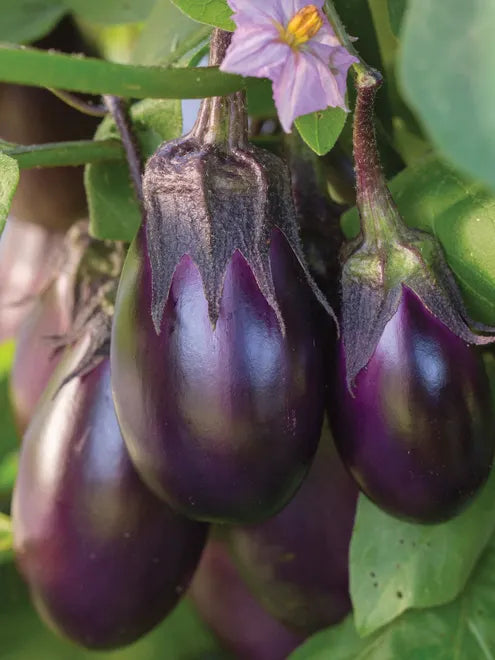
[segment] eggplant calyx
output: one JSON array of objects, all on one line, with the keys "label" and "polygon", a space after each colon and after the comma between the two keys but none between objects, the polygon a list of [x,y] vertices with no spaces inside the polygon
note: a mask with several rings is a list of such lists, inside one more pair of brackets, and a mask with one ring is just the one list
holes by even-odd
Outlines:
[{"label": "eggplant calyx", "polygon": [[[478,324],[470,318],[453,274],[447,263],[441,246],[436,238],[425,232],[409,228],[404,223],[389,191],[380,164],[374,130],[373,111],[375,95],[382,82],[380,76],[366,75],[357,78],[357,99],[353,131],[354,153],[357,177],[357,203],[361,220],[361,235],[352,245],[353,251],[344,264],[342,276],[342,333],[345,352],[347,386],[350,392],[358,374],[369,362],[386,325],[398,309],[405,286],[415,293],[426,309],[456,335],[468,343],[482,345],[495,341],[495,327]],[[492,335],[488,336],[475,333],[473,328]]]},{"label": "eggplant calyx", "polygon": [[[141,232],[139,240],[145,240],[140,248],[150,263],[152,286],[151,314],[155,330],[159,334],[174,272],[182,257],[187,254],[197,266],[201,276],[211,325],[215,328],[218,318],[226,268],[235,252],[239,251],[249,265],[261,292],[276,315],[281,331],[285,332],[284,322],[275,292],[270,261],[270,244],[273,230],[278,229],[282,232],[299,262],[309,286],[320,303],[337,322],[332,309],[312,278],[305,263],[292,196],[288,168],[276,155],[250,145],[247,138],[247,118],[244,92],[224,97],[207,98],[202,103],[196,124],[186,137],[163,144],[151,158],[146,167],[143,182],[145,213],[145,237]],[[210,64],[219,64],[225,50],[226,38],[221,31],[214,31]]]}]

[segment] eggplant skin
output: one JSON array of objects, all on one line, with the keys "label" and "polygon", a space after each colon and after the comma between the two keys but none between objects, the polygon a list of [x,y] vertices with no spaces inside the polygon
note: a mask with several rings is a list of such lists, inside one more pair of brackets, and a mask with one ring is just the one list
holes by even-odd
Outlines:
[{"label": "eggplant skin", "polygon": [[28,584],[35,607],[48,625],[77,643],[88,648],[111,649],[131,643],[147,632],[167,615],[187,587],[205,542],[207,526],[177,515],[142,484],[130,461],[120,433],[111,398],[109,360],[105,360],[86,376],[74,378],[52,399],[61,377],[76,365],[77,349],[58,366],[23,440],[18,477],[13,498],[14,547],[17,564]]},{"label": "eggplant skin", "polygon": [[229,554],[228,548],[222,540],[210,537],[203,553],[197,570],[188,593],[191,597],[200,615],[217,636],[227,651],[231,652],[237,660],[285,660],[294,649],[304,641],[304,637],[288,629],[269,615],[251,593],[241,578]]},{"label": "eggplant skin", "polygon": [[454,334],[431,314],[411,290],[403,286],[403,294],[397,311],[387,324],[370,361],[357,377],[351,394],[346,385],[344,347],[340,345],[337,364],[335,388],[329,400],[329,408],[336,444],[345,463],[364,493],[380,507],[394,516],[419,523],[434,523],[448,520],[463,509],[486,480],[492,465],[495,441],[495,417],[488,378],[479,352]]},{"label": "eggplant skin", "polygon": [[276,516],[258,525],[236,526],[229,529],[228,539],[233,558],[241,576],[259,601],[271,615],[293,631],[307,635],[337,623],[351,611],[349,587],[348,556],[357,503],[358,489],[344,467],[328,433],[324,431],[318,452],[310,471],[299,491],[287,506]]},{"label": "eggplant skin", "polygon": [[187,254],[180,260],[175,272],[158,335],[151,319],[151,275],[143,228],[126,259],[117,297],[112,339],[112,383],[117,415],[130,455],[145,483],[176,510],[198,520],[236,523],[256,521],[273,515],[294,495],[309,467],[317,447],[323,417],[325,369],[317,317],[318,305],[294,254],[281,231],[273,231],[270,249],[271,268],[277,300],[285,323],[285,337],[273,310],[261,293],[250,268],[239,251],[235,251],[227,267],[216,329],[212,329],[202,282],[196,266]]}]

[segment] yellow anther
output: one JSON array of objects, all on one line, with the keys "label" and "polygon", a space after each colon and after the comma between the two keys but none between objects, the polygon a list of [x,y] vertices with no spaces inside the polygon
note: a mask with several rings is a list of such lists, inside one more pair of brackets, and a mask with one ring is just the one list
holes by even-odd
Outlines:
[{"label": "yellow anther", "polygon": [[284,41],[294,48],[304,44],[317,34],[323,24],[323,20],[321,14],[315,5],[310,4],[298,11],[289,22],[286,28],[281,30],[281,35]]}]

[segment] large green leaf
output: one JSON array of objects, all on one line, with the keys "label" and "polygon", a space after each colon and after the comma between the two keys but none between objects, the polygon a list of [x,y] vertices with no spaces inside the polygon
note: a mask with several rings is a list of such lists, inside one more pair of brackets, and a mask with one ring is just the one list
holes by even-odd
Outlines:
[{"label": "large green leaf", "polygon": [[17,162],[12,158],[0,152],[0,234],[9,212],[11,202],[19,180],[19,168]]},{"label": "large green leaf", "polygon": [[150,12],[155,0],[61,0],[67,9],[88,21],[103,24],[119,24],[142,21],[146,19]]},{"label": "large green leaf", "polygon": [[487,484],[466,511],[446,523],[435,525],[416,525],[398,520],[386,514],[362,495],[359,500],[350,553],[350,585],[355,617],[356,628],[361,635],[367,635],[388,623],[409,608],[424,608],[450,602],[462,591],[473,568],[495,529],[494,503],[495,499],[495,470]]},{"label": "large green leaf", "polygon": [[7,41],[13,43],[29,43],[47,34],[67,11],[62,0],[2,0],[0,8],[1,15],[0,26],[0,41]]},{"label": "large green leaf", "polygon": [[343,128],[347,118],[347,113],[340,108],[328,108],[325,110],[308,114],[297,118],[295,124],[299,133],[308,146],[316,153],[321,156],[329,152],[334,145]]},{"label": "large green leaf", "polygon": [[[478,183],[466,180],[450,167],[433,155],[407,168],[390,182],[390,189],[407,224],[435,234],[443,246],[449,263],[456,276],[471,314],[480,321],[495,325],[495,196]],[[343,230],[348,237],[355,236],[359,230],[359,221],[356,209],[352,209],[343,216],[342,222]]]},{"label": "large green leaf", "polygon": [[169,0],[157,0],[135,45],[132,57],[134,63],[146,65],[167,64],[177,60],[180,56],[192,48],[209,34],[211,28],[197,23],[182,12]]},{"label": "large green leaf", "polygon": [[31,605],[25,588],[12,564],[0,566],[0,592],[2,596],[2,603],[0,609],[0,655],[3,660],[93,660],[177,660],[217,659],[224,657],[215,638],[200,620],[193,607],[187,599],[183,600],[163,622],[149,634],[137,642],[123,649],[110,652],[94,652],[86,650],[52,633],[43,623]]},{"label": "large green leaf", "polygon": [[388,0],[388,7],[390,22],[391,27],[394,33],[394,34],[398,35],[400,31],[403,19],[407,6],[407,0]]},{"label": "large green leaf", "polygon": [[199,22],[222,28],[222,29],[232,31],[235,29],[235,24],[231,19],[232,11],[228,5],[226,0],[172,0],[183,12],[195,20]]},{"label": "large green leaf", "polygon": [[[90,231],[96,238],[129,241],[134,237],[141,220],[139,208],[131,186],[126,162],[121,160],[90,164],[86,167],[85,182],[90,214]],[[139,142],[143,158],[148,158],[163,141],[172,139],[180,135],[182,127],[181,105],[179,101],[167,100],[159,101],[148,99],[135,104],[131,109],[131,115]],[[119,137],[114,122],[108,117],[100,125],[96,134],[96,139],[104,139]]]},{"label": "large green leaf", "polygon": [[410,0],[402,31],[403,41],[402,55],[399,65],[399,75],[405,93],[440,151],[460,169],[495,187],[495,47],[493,37],[495,30],[495,2],[491,0],[452,0],[448,2],[427,0]]},{"label": "large green leaf", "polygon": [[[290,660],[399,660],[486,660],[493,660],[495,652],[495,627],[493,623],[495,615],[495,543],[493,539],[476,568],[471,580],[460,597],[450,604],[434,608],[407,612],[398,619],[376,633],[365,638],[359,637],[350,616],[341,624],[318,633],[291,654]],[[379,535],[379,529],[373,532]]]}]

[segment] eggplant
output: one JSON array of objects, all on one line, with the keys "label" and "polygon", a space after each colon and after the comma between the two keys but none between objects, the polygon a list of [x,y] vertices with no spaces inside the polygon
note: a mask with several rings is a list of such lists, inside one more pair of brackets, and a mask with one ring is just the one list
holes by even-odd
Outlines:
[{"label": "eggplant", "polygon": [[65,376],[78,366],[91,340],[87,335],[64,356],[46,390],[23,440],[18,476],[14,491],[12,512],[15,556],[19,568],[29,586],[34,605],[46,623],[59,633],[88,648],[112,649],[131,643],[147,632],[168,614],[186,589],[199,559],[206,538],[207,526],[179,516],[147,490],[138,477],[130,461],[120,433],[111,397],[109,359],[104,359],[85,376],[75,376],[59,390]]},{"label": "eggplant", "polygon": [[[323,416],[326,375],[322,357],[323,337],[317,320],[318,294],[306,268],[299,240],[287,169],[276,156],[248,144],[244,96],[240,92],[229,97],[204,100],[196,125],[187,137],[162,145],[148,162],[144,176],[145,221],[128,253],[118,290],[112,336],[112,384],[118,419],[133,462],[149,487],[178,511],[198,520],[238,523],[256,521],[273,515],[292,497],[304,477],[316,451]],[[217,65],[230,37],[218,30],[214,35],[212,63]]]},{"label": "eggplant", "polygon": [[33,307],[19,328],[10,380],[10,398],[17,428],[21,436],[25,431],[41,396],[62,355],[62,351],[57,350],[56,339],[69,333],[72,326],[76,295],[76,283],[78,269],[89,242],[87,231],[87,223],[81,222],[73,226],[66,235],[63,246],[58,246],[58,263],[54,267],[51,280],[35,299]]},{"label": "eggplant", "polygon": [[112,342],[114,394],[122,431],[134,463],[149,486],[177,510],[197,519],[237,522],[267,517],[279,510],[294,493],[306,473],[317,446],[322,414],[322,363],[312,324],[312,299],[294,256],[281,232],[275,231],[271,241],[270,259],[276,292],[285,322],[285,337],[274,313],[260,291],[249,265],[238,251],[233,256],[226,270],[219,317],[214,331],[211,326],[199,271],[189,256],[184,257],[175,271],[159,336],[154,331],[150,314],[150,270],[145,258],[144,231],[140,233],[127,258],[119,287]]},{"label": "eggplant", "polygon": [[297,494],[279,514],[261,524],[228,528],[228,539],[233,558],[241,576],[259,601],[271,615],[291,629],[301,634],[311,634],[339,621],[351,611],[349,588],[348,555],[356,508],[358,490],[342,463],[326,428],[315,460],[307,477]]},{"label": "eggplant", "polygon": [[237,660],[285,660],[292,651],[303,642],[304,637],[288,629],[269,615],[250,592],[240,576],[229,554],[227,546],[221,539],[210,536],[188,593],[191,597],[201,617],[217,636],[226,650],[232,653]]},{"label": "eggplant", "polygon": [[491,468],[495,445],[495,415],[492,408],[488,378],[476,346],[494,342],[495,328],[484,326],[470,319],[457,284],[436,238],[430,234],[405,226],[388,188],[380,164],[373,124],[374,99],[382,80],[378,72],[368,71],[357,76],[357,96],[353,130],[357,199],[361,222],[361,235],[347,247],[348,256],[342,268],[342,331],[334,368],[334,386],[329,390],[328,407],[336,444],[344,462],[361,488],[378,506],[398,517],[421,523],[443,522],[460,512],[486,480]]},{"label": "eggplant", "polygon": [[28,315],[34,307],[38,296],[46,287],[53,278],[55,271],[54,265],[58,262],[63,249],[63,235],[49,231],[37,225],[10,217],[0,237],[0,343],[13,338]]},{"label": "eggplant", "polygon": [[419,522],[438,522],[450,518],[463,508],[487,478],[492,465],[495,441],[495,417],[488,379],[480,353],[469,346],[429,312],[411,290],[405,286],[399,307],[385,327],[374,352],[366,367],[358,375],[351,391],[346,387],[345,348],[340,344],[337,377],[329,403],[335,440],[341,456],[364,493],[383,509],[396,516]]}]

